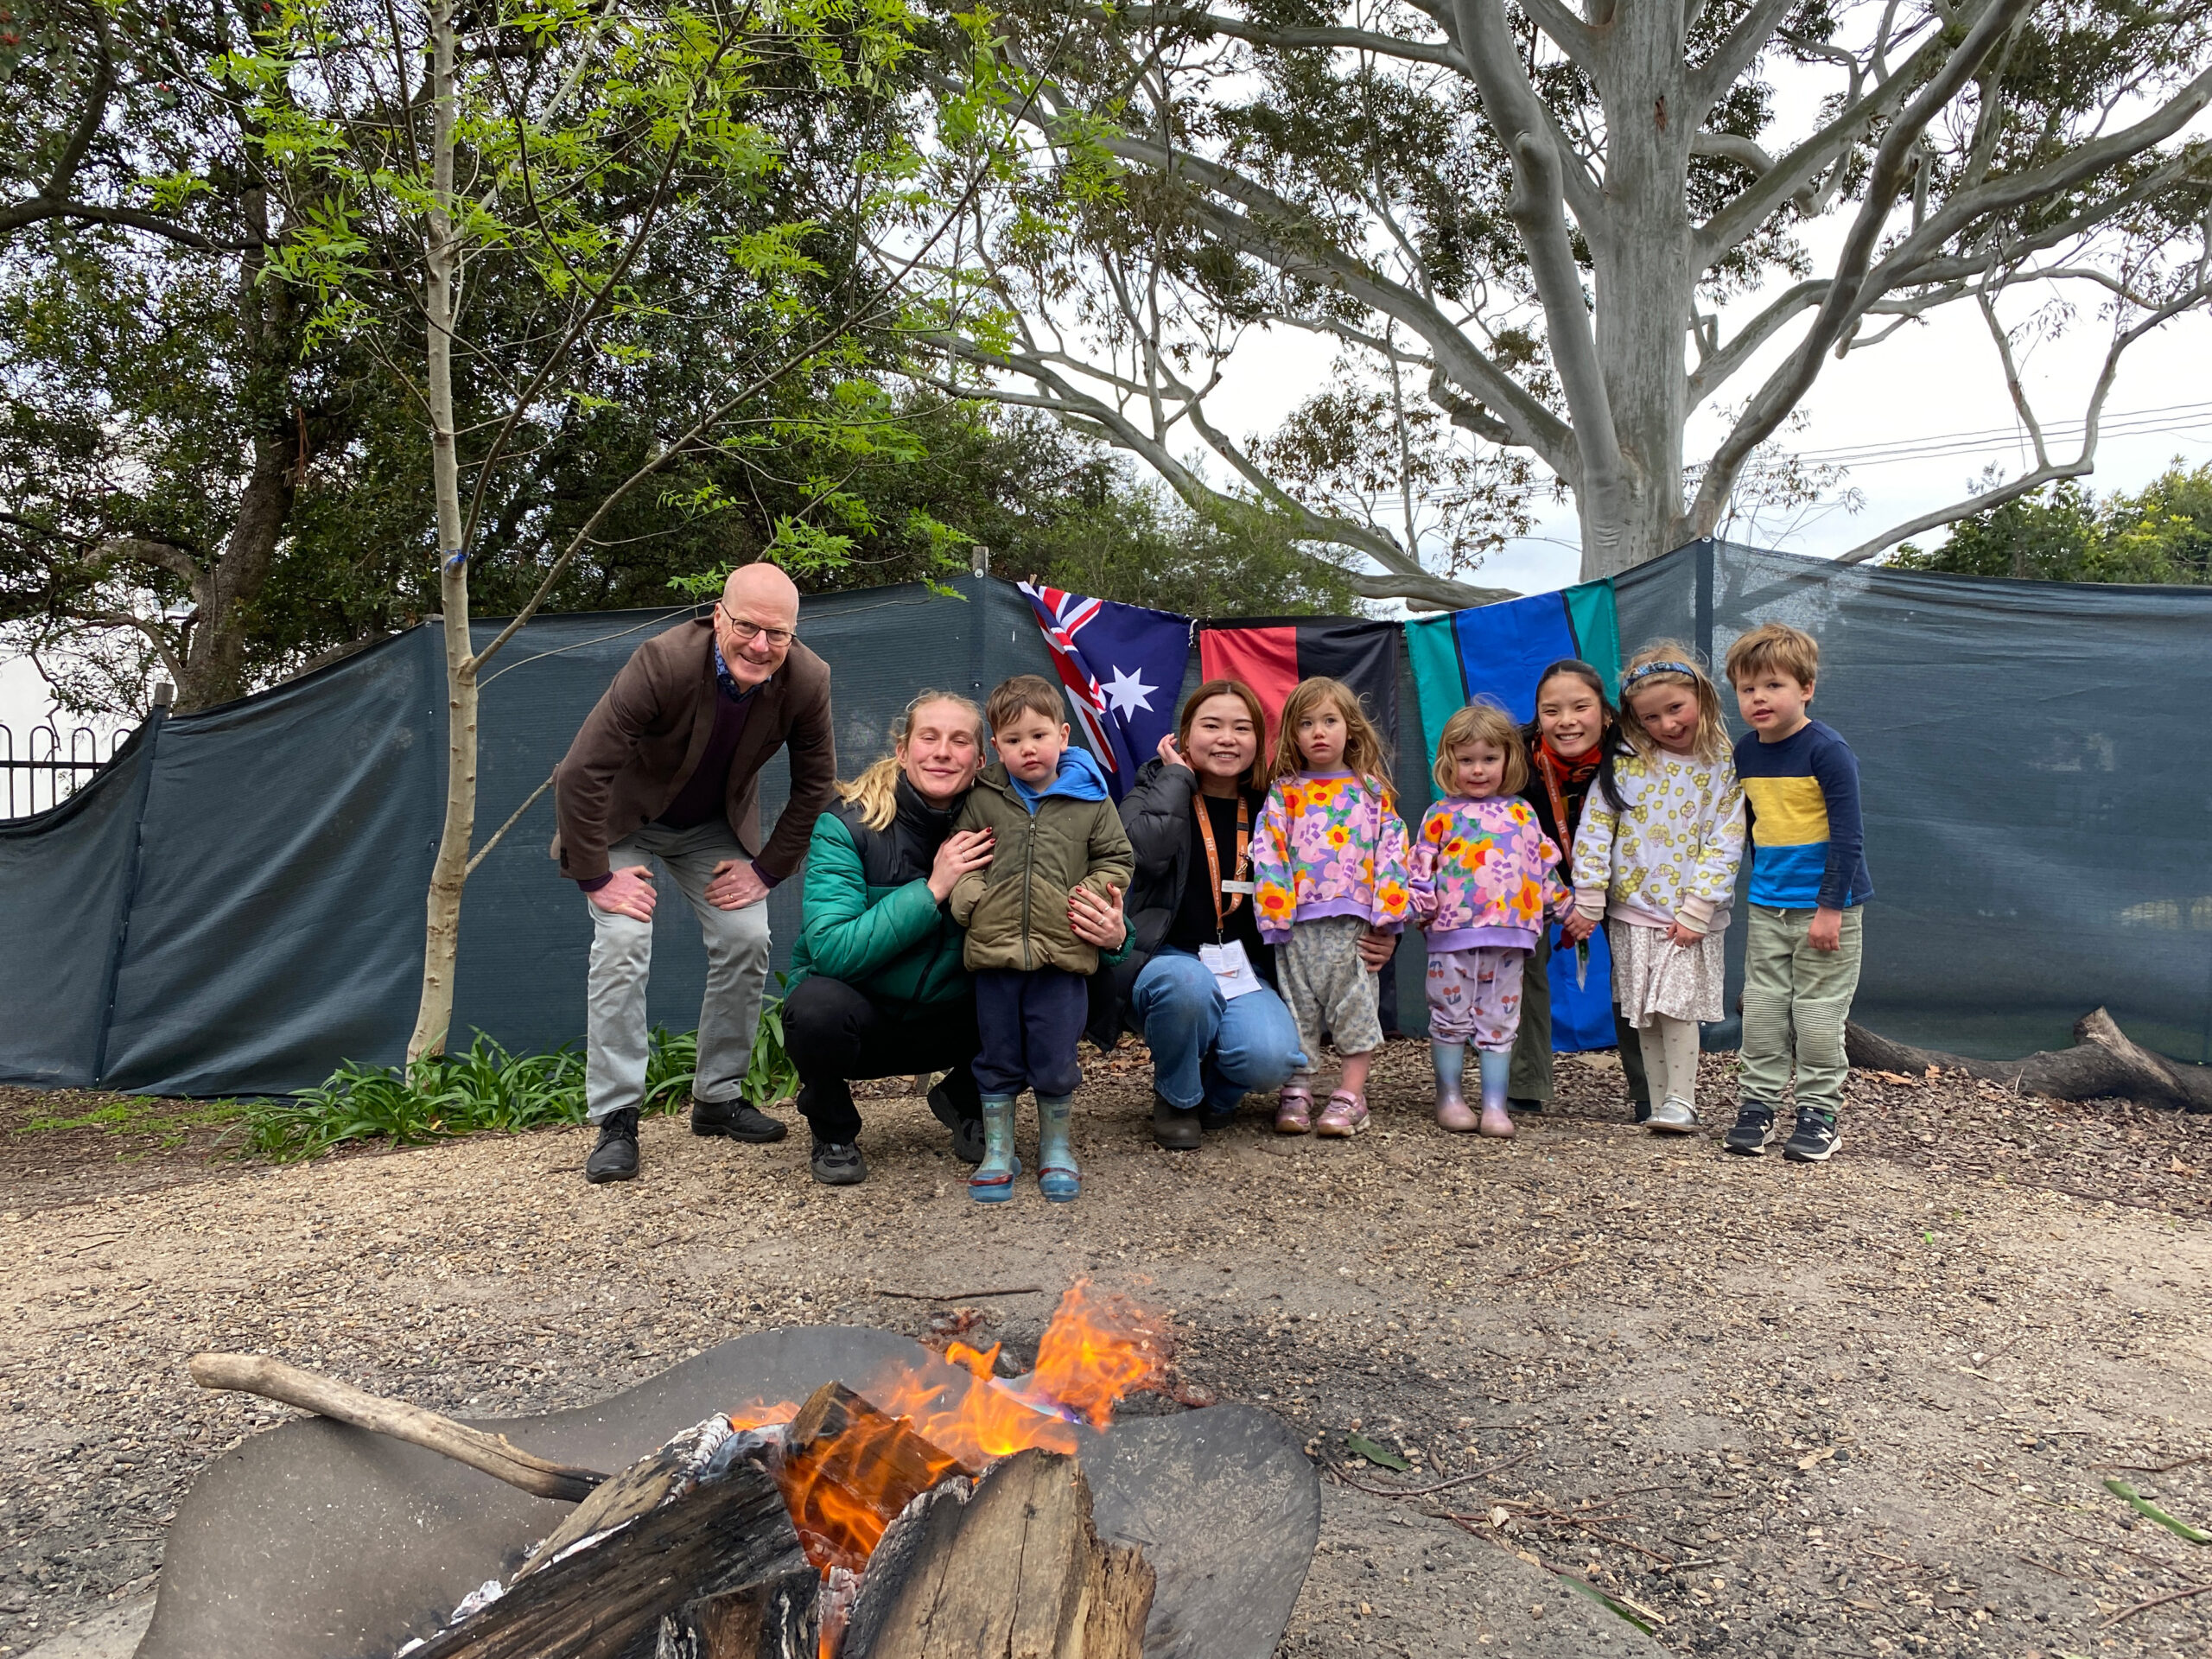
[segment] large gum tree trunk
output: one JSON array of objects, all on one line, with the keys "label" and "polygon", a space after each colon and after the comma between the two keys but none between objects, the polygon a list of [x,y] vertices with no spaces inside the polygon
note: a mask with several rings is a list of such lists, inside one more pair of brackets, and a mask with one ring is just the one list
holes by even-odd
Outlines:
[{"label": "large gum tree trunk", "polygon": [[478,689],[470,633],[467,565],[463,558],[452,378],[452,331],[461,251],[449,210],[454,172],[454,36],[453,0],[432,0],[429,11],[434,62],[434,203],[429,217],[426,251],[427,392],[430,417],[448,700],[448,785],[442,833],[428,892],[424,964],[417,1018],[407,1047],[409,1062],[442,1051],[451,1022],[461,909],[474,823],[477,770]]},{"label": "large gum tree trunk", "polygon": [[1693,300],[1693,240],[1686,205],[1691,137],[1698,113],[1688,107],[1680,6],[1628,4],[1611,10],[1605,54],[1611,71],[1603,83],[1607,131],[1604,224],[1590,228],[1596,342],[1623,461],[1623,486],[1609,502],[1577,500],[1584,517],[1583,580],[1611,575],[1662,555],[1681,540],[1683,425],[1687,398],[1686,332]]}]

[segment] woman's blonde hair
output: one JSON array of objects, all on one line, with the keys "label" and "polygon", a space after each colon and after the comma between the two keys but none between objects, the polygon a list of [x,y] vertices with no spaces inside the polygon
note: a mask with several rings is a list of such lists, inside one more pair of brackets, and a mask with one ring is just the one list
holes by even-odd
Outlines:
[{"label": "woman's blonde hair", "polygon": [[1270,781],[1305,771],[1306,764],[1296,743],[1300,721],[1325,703],[1333,703],[1345,723],[1347,737],[1343,763],[1345,768],[1389,795],[1388,761],[1382,738],[1368,717],[1357,696],[1340,680],[1318,676],[1300,682],[1287,697],[1281,715]]},{"label": "woman's blonde hair", "polygon": [[1678,641],[1660,640],[1637,652],[1624,666],[1621,681],[1619,728],[1621,734],[1637,753],[1648,757],[1658,747],[1635,711],[1634,698],[1643,692],[1670,687],[1692,689],[1699,704],[1699,721],[1692,748],[1698,758],[1708,763],[1717,761],[1731,750],[1719,695],[1695,653]]},{"label": "woman's blonde hair", "polygon": [[1504,797],[1516,796],[1528,785],[1529,772],[1527,746],[1521,728],[1503,706],[1487,698],[1477,698],[1453,713],[1441,730],[1433,767],[1433,779],[1440,795],[1448,797],[1457,794],[1456,750],[1474,742],[1486,742],[1498,749],[1506,760],[1499,794]]},{"label": "woman's blonde hair", "polygon": [[836,785],[841,800],[860,806],[861,821],[868,829],[880,830],[888,828],[896,816],[895,786],[902,772],[899,751],[908,743],[916,715],[922,707],[942,701],[963,709],[974,722],[979,757],[986,737],[982,712],[976,702],[964,696],[928,689],[917,694],[892,723],[888,732],[893,750],[869,765],[855,779]]}]

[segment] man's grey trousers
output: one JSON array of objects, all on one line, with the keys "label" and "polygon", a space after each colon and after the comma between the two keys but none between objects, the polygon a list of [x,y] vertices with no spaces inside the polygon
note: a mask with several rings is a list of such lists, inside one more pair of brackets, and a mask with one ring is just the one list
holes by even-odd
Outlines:
[{"label": "man's grey trousers", "polygon": [[[671,880],[699,919],[709,965],[698,1025],[698,1055],[692,1094],[702,1101],[722,1103],[738,1099],[758,1026],[770,960],[771,937],[766,901],[735,910],[719,909],[704,896],[717,862],[748,857],[723,822],[716,821],[681,832],[650,824],[607,850],[611,869],[656,863],[659,907],[673,902],[666,888]],[[586,899],[594,928],[588,970],[587,1097],[588,1120],[597,1124],[616,1111],[639,1107],[645,1087],[648,1046],[647,984],[652,958],[652,925],[603,910]]]}]

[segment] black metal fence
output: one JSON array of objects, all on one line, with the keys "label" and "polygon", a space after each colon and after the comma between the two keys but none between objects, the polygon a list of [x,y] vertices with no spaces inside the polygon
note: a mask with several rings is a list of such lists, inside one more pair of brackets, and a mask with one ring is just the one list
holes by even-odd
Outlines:
[{"label": "black metal fence", "polygon": [[66,735],[52,721],[29,728],[20,738],[10,726],[0,721],[0,776],[4,776],[4,819],[28,817],[58,806],[110,763],[130,733],[121,728],[104,736],[89,726],[75,726]]}]

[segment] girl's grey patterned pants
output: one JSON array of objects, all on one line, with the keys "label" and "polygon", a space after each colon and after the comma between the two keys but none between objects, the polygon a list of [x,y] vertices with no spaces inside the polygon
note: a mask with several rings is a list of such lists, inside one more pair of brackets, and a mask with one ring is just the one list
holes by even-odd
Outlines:
[{"label": "girl's grey patterned pants", "polygon": [[1357,917],[1332,917],[1294,923],[1287,941],[1276,950],[1279,987],[1297,1025],[1300,1045],[1311,1065],[1319,1058],[1324,1032],[1333,1037],[1340,1054],[1363,1054],[1381,1047],[1383,1038],[1379,1021],[1377,976],[1361,961],[1357,946],[1368,925]]}]

